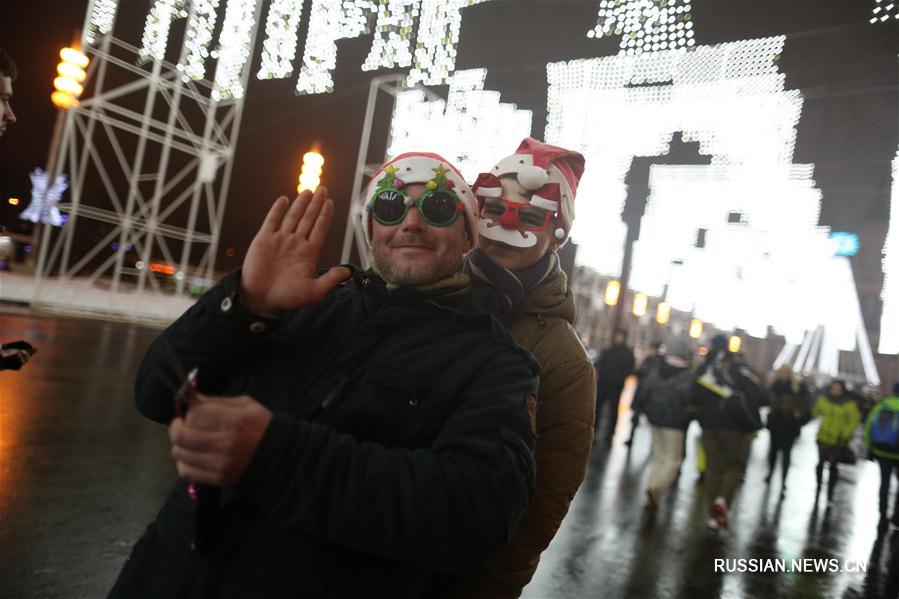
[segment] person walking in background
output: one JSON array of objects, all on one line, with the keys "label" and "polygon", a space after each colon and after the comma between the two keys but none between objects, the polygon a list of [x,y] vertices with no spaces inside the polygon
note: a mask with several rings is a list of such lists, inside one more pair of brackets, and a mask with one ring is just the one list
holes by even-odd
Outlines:
[{"label": "person walking in background", "polygon": [[769,389],[770,410],[768,414],[766,424],[770,437],[770,441],[768,457],[769,471],[765,481],[770,484],[779,454],[781,457],[782,494],[786,489],[786,481],[790,465],[792,448],[795,441],[801,433],[801,427],[810,420],[811,414],[808,389],[805,384],[795,376],[790,365],[785,364],[778,369],[774,382]]},{"label": "person walking in background", "polygon": [[816,469],[817,488],[816,497],[822,488],[824,465],[830,463],[828,481],[827,496],[828,504],[832,501],[835,488],[838,478],[838,463],[851,451],[847,444],[860,421],[858,409],[855,402],[847,396],[845,383],[840,380],[833,380],[827,393],[818,397],[813,410],[813,417],[820,417],[821,421],[817,436],[819,459]]},{"label": "person walking in background", "polygon": [[635,409],[644,412],[651,425],[652,444],[649,475],[646,491],[646,508],[653,510],[657,509],[659,502],[676,478],[684,458],[685,434],[690,421],[688,406],[693,399],[694,375],[692,368],[692,349],[683,341],[675,340],[656,361],[651,372],[645,373],[636,392],[634,401]]},{"label": "person walking in background", "polygon": [[767,395],[759,377],[740,359],[725,348],[721,338],[713,340],[711,351],[697,373],[696,400],[699,410],[699,422],[703,429],[702,436],[707,462],[705,481],[705,500],[711,516],[707,523],[708,527],[716,530],[729,527],[729,515],[736,492],[742,482],[748,458],[751,441],[756,431],[762,428],[759,407],[767,403]]},{"label": "person walking in background", "polygon": [[[662,359],[660,351],[661,346],[661,342],[654,342],[650,347],[649,352],[643,360],[636,374],[638,382],[638,392],[640,385],[644,383],[649,375],[655,372],[657,366]],[[632,405],[631,428],[628,440],[624,444],[629,447],[632,446],[636,429],[639,425],[641,411],[637,408],[636,398]]]},{"label": "person walking in background", "polygon": [[[899,482],[899,381],[893,385],[892,395],[881,400],[873,408],[866,419],[865,428],[865,444],[869,449],[870,453],[879,464],[881,477],[880,481],[879,504],[880,519],[878,528],[885,528],[888,523],[888,504],[891,478],[894,474]],[[899,527],[899,491],[897,491],[893,509],[892,524]]]},{"label": "person walking in background", "polygon": [[627,377],[634,373],[635,358],[632,350],[625,345],[627,336],[625,331],[619,329],[614,332],[612,345],[601,353],[597,366],[596,425],[597,434],[600,434],[601,418],[600,414],[604,404],[608,404],[608,414],[606,418],[604,441],[607,445],[611,444],[617,423],[620,398]]}]

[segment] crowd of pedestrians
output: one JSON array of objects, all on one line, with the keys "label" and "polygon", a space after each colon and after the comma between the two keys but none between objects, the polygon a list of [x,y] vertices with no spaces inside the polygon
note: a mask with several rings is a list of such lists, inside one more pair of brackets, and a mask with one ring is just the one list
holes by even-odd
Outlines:
[{"label": "crowd of pedestrians", "polygon": [[[686,452],[687,430],[694,420],[702,429],[697,455],[708,527],[715,530],[729,528],[730,515],[737,492],[744,479],[752,442],[764,428],[768,433],[768,469],[764,483],[771,484],[779,470],[780,496],[786,494],[793,447],[807,423],[817,421],[816,501],[822,493],[830,506],[840,478],[840,464],[854,464],[860,457],[878,461],[881,473],[881,486],[879,495],[880,527],[899,524],[899,491],[891,517],[888,508],[891,478],[899,479],[899,382],[890,395],[876,402],[868,395],[849,391],[844,381],[835,379],[818,388],[794,372],[789,364],[783,364],[772,374],[769,384],[748,365],[743,355],[728,350],[725,336],[716,335],[702,353],[681,339],[651,345],[638,369],[633,366],[633,351],[624,344],[625,334],[617,331],[613,343],[597,361],[597,416],[605,403],[616,407],[618,400],[607,396],[622,388],[627,377],[635,374],[636,386],[632,402],[631,429],[625,445],[630,447],[643,415],[650,424],[652,444],[645,490],[645,509],[655,511],[667,491],[680,474]],[[596,435],[610,445],[618,410],[604,417],[609,424],[603,427],[598,419]],[[858,455],[854,445],[861,424],[863,428],[864,455]]]}]

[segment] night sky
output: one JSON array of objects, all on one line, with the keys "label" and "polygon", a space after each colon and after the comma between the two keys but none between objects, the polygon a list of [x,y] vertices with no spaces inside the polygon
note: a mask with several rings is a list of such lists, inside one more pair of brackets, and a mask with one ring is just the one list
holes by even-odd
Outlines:
[{"label": "night sky", "polygon": [[[801,89],[804,99],[794,163],[815,163],[815,179],[824,196],[820,224],[860,234],[862,248],[853,261],[867,326],[874,333],[879,328],[882,248],[889,216],[891,175],[890,164],[899,144],[899,26],[894,18],[889,23],[868,24],[875,0],[693,0],[693,27],[698,45],[777,35],[788,36],[779,66],[786,75],[786,89]],[[339,41],[334,93],[315,96],[294,96],[296,76],[283,80],[250,82],[217,266],[221,270],[236,268],[272,198],[293,192],[302,154],[318,143],[327,159],[323,179],[339,209],[322,264],[338,261],[370,78],[390,71],[362,72],[360,67],[370,46],[371,36]],[[595,23],[599,0],[494,0],[464,10],[456,68],[487,67],[486,89],[501,91],[503,100],[534,111],[534,136],[542,139],[546,116],[546,62],[618,54],[618,38],[588,39],[585,34]],[[29,198],[28,171],[45,164],[55,113],[49,99],[58,49],[73,42],[84,19],[87,0],[6,0],[0,27],[0,45],[12,54],[20,68],[13,102],[19,121],[0,142],[0,223],[13,230],[24,230],[15,208],[6,204],[6,197]],[[122,0],[115,35],[138,45],[149,0]],[[376,125],[375,138],[383,141],[390,119],[386,112]],[[309,8],[306,2],[297,60],[301,59]],[[255,73],[263,35],[259,35],[253,56]],[[183,20],[173,30],[170,39],[180,39]],[[234,248],[234,257],[225,256],[226,248]]]}]

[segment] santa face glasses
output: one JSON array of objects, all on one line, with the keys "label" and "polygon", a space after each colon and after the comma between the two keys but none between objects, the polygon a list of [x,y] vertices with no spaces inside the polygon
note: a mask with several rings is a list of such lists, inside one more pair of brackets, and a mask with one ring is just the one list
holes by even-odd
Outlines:
[{"label": "santa face glasses", "polygon": [[495,198],[484,198],[481,208],[480,217],[496,220],[502,227],[510,229],[521,229],[529,231],[542,231],[554,219],[555,213],[546,210],[526,203],[515,202],[501,197]]},{"label": "santa face glasses", "polygon": [[416,207],[423,220],[429,225],[437,227],[447,227],[454,223],[464,209],[464,205],[455,193],[449,190],[427,190],[414,200],[401,191],[397,190],[381,190],[376,193],[369,204],[368,209],[376,221],[385,226],[392,226],[400,224],[405,218],[412,204]]}]

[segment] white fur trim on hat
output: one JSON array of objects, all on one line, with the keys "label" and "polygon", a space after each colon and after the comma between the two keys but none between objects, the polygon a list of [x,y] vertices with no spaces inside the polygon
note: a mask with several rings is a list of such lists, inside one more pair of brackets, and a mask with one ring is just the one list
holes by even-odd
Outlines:
[{"label": "white fur trim on hat", "polygon": [[532,205],[537,207],[542,208],[548,211],[558,211],[560,205],[558,201],[550,200],[539,196],[535,194],[531,196],[529,203]]}]

